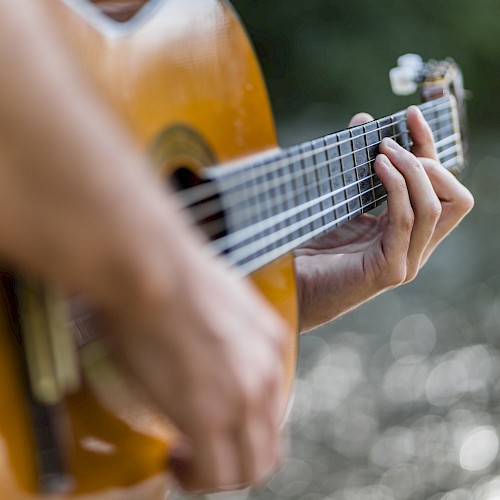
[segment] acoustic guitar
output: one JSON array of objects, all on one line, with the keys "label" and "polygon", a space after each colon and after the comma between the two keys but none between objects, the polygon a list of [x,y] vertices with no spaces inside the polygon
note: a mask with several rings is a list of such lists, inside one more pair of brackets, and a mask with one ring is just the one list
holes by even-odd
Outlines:
[{"label": "acoustic guitar", "polygon": [[[254,52],[231,6],[220,0],[151,0],[127,22],[115,22],[86,0],[44,0],[74,53],[105,98],[156,162],[160,179],[171,180],[181,189],[180,198],[209,237],[214,251],[220,253],[244,275],[250,275],[262,293],[297,332],[297,301],[294,281],[293,250],[310,239],[382,204],[387,196],[372,168],[382,138],[392,137],[409,150],[411,146],[404,111],[283,150],[278,147],[266,90]],[[108,360],[102,342],[78,314],[68,330],[52,292],[30,284],[23,284],[9,273],[4,273],[0,314],[0,499],[87,498],[107,500],[117,498],[162,499],[172,485],[168,472],[168,455],[177,431],[158,414]],[[419,85],[425,102],[419,106],[432,128],[442,166],[457,173],[464,167],[464,146],[460,129],[463,97],[460,72],[452,60],[424,63],[408,57],[393,75],[398,90],[407,91]],[[286,366],[287,389],[291,387],[297,355],[297,334],[287,339]]]}]

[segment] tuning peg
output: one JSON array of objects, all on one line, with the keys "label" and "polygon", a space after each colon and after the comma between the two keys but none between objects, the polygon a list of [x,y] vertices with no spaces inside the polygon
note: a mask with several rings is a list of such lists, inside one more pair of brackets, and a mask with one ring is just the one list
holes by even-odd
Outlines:
[{"label": "tuning peg", "polygon": [[397,95],[409,95],[415,93],[418,87],[418,82],[424,62],[418,54],[406,54],[398,57],[398,66],[390,70],[389,76],[393,92]]}]

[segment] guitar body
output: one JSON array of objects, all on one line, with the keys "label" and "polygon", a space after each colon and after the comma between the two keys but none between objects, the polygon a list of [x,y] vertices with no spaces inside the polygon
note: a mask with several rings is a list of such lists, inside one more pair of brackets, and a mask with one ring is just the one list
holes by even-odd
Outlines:
[{"label": "guitar body", "polygon": [[[265,88],[257,61],[243,29],[229,6],[216,0],[152,0],[130,22],[119,24],[105,17],[87,2],[52,0],[43,0],[48,4],[57,24],[85,74],[89,75],[107,102],[128,127],[142,148],[151,153],[157,162],[159,182],[179,169],[187,169],[200,175],[204,167],[226,163],[238,158],[277,148],[274,126]],[[126,393],[128,384],[116,380],[108,368],[102,368],[84,376],[83,385],[79,392],[66,398],[55,410],[58,418],[57,438],[64,443],[62,457],[69,481],[63,498],[119,499],[123,498],[162,499],[172,484],[168,474],[168,454],[176,433],[164,418]],[[9,301],[4,297],[4,308],[0,313],[0,498],[35,499],[52,497],[39,492],[36,452],[32,418],[27,404],[25,378],[21,366],[19,348],[8,313]],[[297,346],[297,308],[292,255],[288,254],[253,273],[252,278],[257,286],[289,323],[294,334],[288,339],[287,360],[287,385],[290,390],[294,372]]]}]

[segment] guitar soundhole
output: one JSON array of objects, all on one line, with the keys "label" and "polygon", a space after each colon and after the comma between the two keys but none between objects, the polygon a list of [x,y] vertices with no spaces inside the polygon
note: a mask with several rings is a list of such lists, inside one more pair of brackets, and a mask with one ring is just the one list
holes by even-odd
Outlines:
[{"label": "guitar soundhole", "polygon": [[[215,189],[209,187],[212,181],[203,180],[187,167],[178,167],[172,174],[169,181],[176,191],[180,192],[181,199],[183,198],[182,191],[186,190],[186,199],[191,199],[191,194],[194,193],[196,201],[187,205],[195,221],[205,234],[209,240],[213,241],[226,235],[224,211],[221,203],[220,198]],[[204,193],[198,198],[197,193],[202,193],[203,187],[198,192],[196,187],[201,187],[203,185],[207,186],[208,196]]]},{"label": "guitar soundhole", "polygon": [[[212,166],[217,163],[214,153],[201,134],[187,124],[173,124],[159,133],[152,147],[152,152],[163,178],[173,185],[175,190],[180,191],[180,195],[191,212],[194,219],[211,241],[226,235],[224,215],[222,204],[212,181],[203,178],[196,173],[202,173],[204,168]],[[181,191],[185,191],[185,197]]]}]

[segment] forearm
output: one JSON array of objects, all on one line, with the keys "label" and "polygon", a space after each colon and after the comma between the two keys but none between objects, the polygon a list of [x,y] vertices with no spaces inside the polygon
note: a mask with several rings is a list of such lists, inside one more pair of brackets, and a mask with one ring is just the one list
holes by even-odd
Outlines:
[{"label": "forearm", "polygon": [[[71,289],[85,292],[100,303],[126,299],[123,295],[135,287],[149,287],[147,274],[156,275],[159,270],[147,269],[156,265],[168,266],[172,259],[182,258],[167,235],[175,235],[176,245],[194,247],[193,237],[179,220],[174,201],[166,196],[154,180],[147,160],[135,147],[89,83],[79,72],[70,55],[64,49],[39,3],[27,0],[12,2],[0,1],[0,64],[3,68],[0,101],[0,223],[2,230],[0,253],[3,260]],[[159,252],[164,254],[164,262],[160,263]],[[17,44],[12,41],[20,38],[24,41]]]}]

